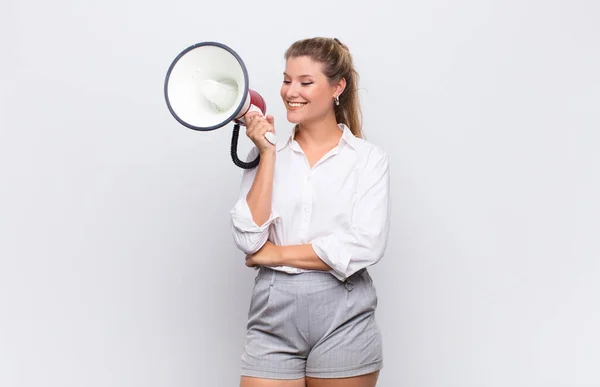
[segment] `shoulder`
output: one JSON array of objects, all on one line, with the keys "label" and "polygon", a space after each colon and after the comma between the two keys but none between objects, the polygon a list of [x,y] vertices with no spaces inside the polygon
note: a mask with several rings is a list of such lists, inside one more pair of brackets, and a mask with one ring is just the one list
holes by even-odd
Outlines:
[{"label": "shoulder", "polygon": [[383,148],[363,138],[354,136],[349,127],[342,123],[337,125],[344,131],[342,137],[351,148],[357,153],[358,157],[361,162],[370,164],[373,163],[378,164],[382,162],[387,163],[387,154]]},{"label": "shoulder", "polygon": [[387,152],[380,146],[373,143],[362,138],[355,137],[353,141],[360,158],[365,165],[366,169],[371,169],[379,167],[383,167],[387,169],[389,161]]}]

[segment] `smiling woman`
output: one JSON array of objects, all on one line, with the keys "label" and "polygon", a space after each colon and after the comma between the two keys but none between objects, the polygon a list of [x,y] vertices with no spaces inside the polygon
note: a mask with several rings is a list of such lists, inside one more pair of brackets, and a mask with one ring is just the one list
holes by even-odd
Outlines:
[{"label": "smiling woman", "polygon": [[323,64],[314,60],[308,56],[290,57],[287,61],[286,71],[284,73],[284,81],[281,90],[281,96],[286,105],[287,111],[287,120],[293,123],[298,123],[302,122],[306,125],[312,122],[326,119],[327,116],[331,111],[332,94],[335,101],[339,101],[339,95],[343,92],[346,87],[346,81],[344,77],[332,83],[323,72]]},{"label": "smiling woman", "polygon": [[362,139],[357,90],[357,77],[349,50],[336,39],[315,38],[297,41],[287,50],[281,95],[287,110],[287,117],[296,127],[289,139],[278,148],[264,140],[264,133],[274,132],[274,117],[248,112],[246,133],[255,145],[250,156],[260,153],[260,163],[257,169],[244,171],[240,196],[231,213],[234,239],[239,249],[246,253],[246,265],[259,268],[249,310],[246,338],[242,360],[241,387],[283,386],[288,387],[374,387],[382,365],[382,340],[375,318],[377,295],[367,268],[381,260],[387,244],[390,202],[388,157],[382,149]]},{"label": "smiling woman", "polygon": [[[292,85],[291,77],[295,75],[302,86],[310,86],[319,80],[325,81],[331,85],[341,83],[342,89],[334,94],[334,110],[336,122],[346,124],[356,137],[362,137],[361,122],[361,112],[358,97],[358,86],[359,76],[354,68],[352,56],[348,48],[337,39],[314,38],[299,41],[294,44],[286,51],[285,56],[287,64],[284,74],[284,85]],[[287,97],[283,95],[284,91],[289,91],[289,88],[282,87],[282,97],[285,102]],[[302,69],[308,70],[298,74],[287,74]]]}]

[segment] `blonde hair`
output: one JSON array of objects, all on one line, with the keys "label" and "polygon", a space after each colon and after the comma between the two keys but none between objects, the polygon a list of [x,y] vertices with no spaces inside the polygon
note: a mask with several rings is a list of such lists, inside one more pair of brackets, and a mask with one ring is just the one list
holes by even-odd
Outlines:
[{"label": "blonde hair", "polygon": [[359,76],[354,67],[352,56],[349,51],[348,47],[340,42],[337,38],[330,38],[316,37],[297,41],[290,46],[286,51],[284,57],[286,59],[304,56],[310,57],[312,60],[323,64],[323,72],[333,85],[343,78],[347,81],[345,89],[339,97],[339,105],[334,105],[335,116],[338,123],[342,123],[349,127],[354,136],[362,138],[362,116],[358,93],[358,86]]}]

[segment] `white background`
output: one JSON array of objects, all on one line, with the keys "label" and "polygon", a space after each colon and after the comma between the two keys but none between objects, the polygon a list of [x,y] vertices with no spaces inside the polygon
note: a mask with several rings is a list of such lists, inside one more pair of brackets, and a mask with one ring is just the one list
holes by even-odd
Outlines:
[{"label": "white background", "polygon": [[[246,268],[231,239],[228,211],[236,199],[241,173],[228,156],[232,125],[207,134],[184,128],[168,113],[163,95],[163,79],[173,58],[188,45],[203,41],[219,41],[237,50],[249,69],[251,86],[264,96],[281,138],[291,132],[279,96],[284,50],[296,39],[315,36],[337,37],[352,49],[361,78],[366,136],[389,152],[392,170],[393,220],[386,257],[371,270],[379,293],[378,319],[384,338],[385,367],[378,386],[443,387],[600,386],[600,290],[599,207],[600,6],[597,1],[431,0],[403,2],[252,1],[11,1],[1,4],[0,217],[0,387],[172,387],[237,385],[247,309],[254,271]],[[250,142],[242,136],[240,153],[246,155]]]}]

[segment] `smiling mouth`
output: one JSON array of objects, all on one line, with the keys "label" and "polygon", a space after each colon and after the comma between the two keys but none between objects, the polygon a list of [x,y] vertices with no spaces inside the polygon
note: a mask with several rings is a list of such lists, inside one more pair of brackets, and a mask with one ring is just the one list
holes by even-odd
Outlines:
[{"label": "smiling mouth", "polygon": [[306,105],[308,103],[293,102],[289,102],[288,100],[287,105],[291,108],[300,108]]}]

